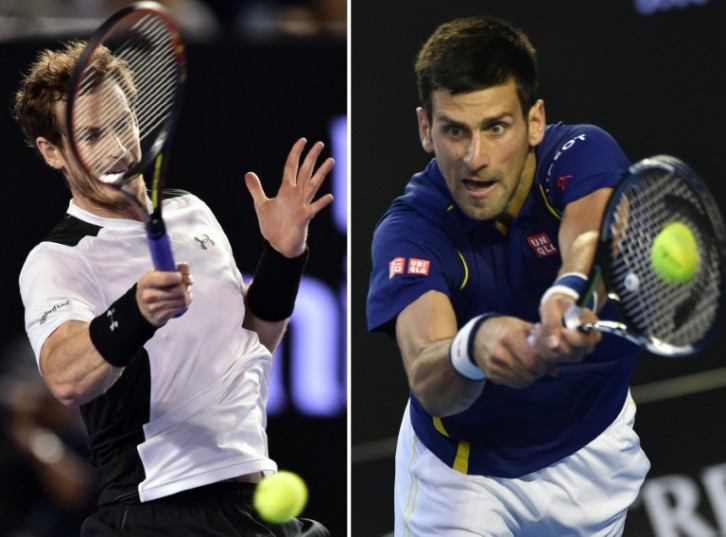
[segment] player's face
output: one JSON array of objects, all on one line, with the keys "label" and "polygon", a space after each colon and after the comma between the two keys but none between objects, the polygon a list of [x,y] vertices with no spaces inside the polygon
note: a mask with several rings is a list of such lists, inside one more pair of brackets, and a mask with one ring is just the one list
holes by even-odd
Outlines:
[{"label": "player's face", "polygon": [[472,92],[453,95],[447,90],[438,90],[433,93],[431,122],[423,109],[418,109],[419,131],[424,149],[435,154],[440,169],[457,204],[466,215],[477,220],[512,219],[519,212],[532,184],[536,163],[533,147],[541,141],[544,131],[544,104],[539,100],[530,110],[526,119],[523,115],[514,80],[502,85]]},{"label": "player's face", "polygon": [[77,97],[74,114],[76,121],[73,134],[79,155],[92,177],[97,177],[106,182],[110,182],[113,177],[122,174],[139,161],[141,157],[141,150],[139,140],[139,130],[136,118],[125,95],[119,85],[107,79],[97,88],[88,94]]},{"label": "player's face", "polygon": [[[68,138],[64,136],[64,147],[61,152],[62,156],[62,169],[73,192],[74,198],[82,207],[99,209],[103,212],[120,213],[124,215],[129,212],[130,206],[129,201],[123,193],[103,185],[97,178],[107,182],[118,177],[137,163],[141,159],[138,125],[125,97],[118,85],[105,82],[93,92],[79,98],[76,105],[84,110],[83,119],[78,121],[75,130],[78,152],[91,173],[87,173],[70,151]],[[99,105],[103,102],[114,102],[118,105],[112,117],[105,118],[98,115]],[[130,185],[140,199],[145,199],[145,184],[140,176]],[[64,133],[66,132],[65,121],[65,106],[60,102],[56,108],[56,115]]]}]

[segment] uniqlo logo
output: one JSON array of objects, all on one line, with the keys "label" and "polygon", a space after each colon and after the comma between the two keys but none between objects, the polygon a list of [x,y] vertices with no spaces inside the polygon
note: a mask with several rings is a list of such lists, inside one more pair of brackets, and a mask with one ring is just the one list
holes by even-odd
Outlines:
[{"label": "uniqlo logo", "polygon": [[428,275],[429,271],[430,261],[414,258],[410,258],[408,265],[407,274],[424,275]]},{"label": "uniqlo logo", "polygon": [[540,234],[526,238],[528,243],[538,257],[541,258],[557,253],[557,250],[552,243],[546,233],[540,233]]},{"label": "uniqlo logo", "polygon": [[389,262],[389,279],[393,278],[396,274],[402,274],[404,271],[405,258],[401,257],[398,257]]}]

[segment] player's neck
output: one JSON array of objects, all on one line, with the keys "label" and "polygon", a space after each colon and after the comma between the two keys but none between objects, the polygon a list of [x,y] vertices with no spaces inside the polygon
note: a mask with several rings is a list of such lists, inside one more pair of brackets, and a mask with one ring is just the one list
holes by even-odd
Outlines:
[{"label": "player's neck", "polygon": [[512,197],[505,212],[496,219],[507,227],[511,227],[511,222],[518,216],[531,190],[536,170],[536,156],[534,148],[530,148],[521,177],[518,187]]},{"label": "player's neck", "polygon": [[[96,216],[103,218],[136,220],[144,223],[143,216],[133,203],[127,199],[111,202],[97,201],[74,192],[73,195],[73,201],[76,206],[81,209]],[[140,195],[144,197],[141,199],[143,203],[148,205],[148,199],[144,191]]]}]

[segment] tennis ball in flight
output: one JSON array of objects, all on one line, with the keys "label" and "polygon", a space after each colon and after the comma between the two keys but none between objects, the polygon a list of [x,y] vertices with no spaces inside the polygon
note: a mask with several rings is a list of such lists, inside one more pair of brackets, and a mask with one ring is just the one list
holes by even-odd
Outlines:
[{"label": "tennis ball in flight", "polygon": [[678,284],[687,282],[694,276],[699,264],[698,244],[691,230],[684,224],[680,222],[674,222],[665,226],[655,238],[651,251],[651,262],[654,272],[665,282],[669,284]]},{"label": "tennis ball in flight", "polygon": [[262,479],[256,487],[253,499],[254,506],[262,519],[274,523],[284,523],[299,515],[305,507],[308,497],[307,486],[301,477],[290,471],[281,470]]}]

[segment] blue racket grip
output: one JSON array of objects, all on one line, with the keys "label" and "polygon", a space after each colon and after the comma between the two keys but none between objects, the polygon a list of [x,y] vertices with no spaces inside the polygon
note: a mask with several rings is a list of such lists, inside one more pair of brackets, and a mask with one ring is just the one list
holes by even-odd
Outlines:
[{"label": "blue racket grip", "polygon": [[[168,236],[166,232],[165,224],[159,215],[153,214],[147,226],[147,237],[153,263],[155,269],[161,271],[176,271],[178,270],[176,265]],[[175,315],[176,318],[186,313],[186,308]]]},{"label": "blue racket grip", "polygon": [[148,237],[148,241],[153,263],[155,269],[161,271],[177,271],[177,267],[174,260],[168,236],[164,231],[159,235],[153,233],[149,230]]}]

